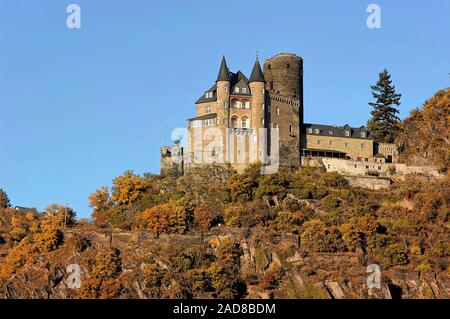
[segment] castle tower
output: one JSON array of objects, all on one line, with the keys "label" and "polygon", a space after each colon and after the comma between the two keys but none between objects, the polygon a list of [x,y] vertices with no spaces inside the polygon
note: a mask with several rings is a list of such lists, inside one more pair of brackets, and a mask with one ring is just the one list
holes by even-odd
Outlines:
[{"label": "castle tower", "polygon": [[218,76],[216,81],[217,91],[217,125],[223,125],[228,126],[229,116],[229,106],[230,96],[231,80],[225,57],[223,56]]},{"label": "castle tower", "polygon": [[252,114],[252,120],[251,125],[253,129],[265,128],[265,80],[258,58],[257,58],[252,71],[249,81],[249,86],[251,90],[252,98],[251,104]]},{"label": "castle tower", "polygon": [[291,170],[299,167],[301,162],[300,155],[303,118],[303,62],[302,58],[290,53],[281,53],[272,58],[265,61],[264,66],[264,74],[266,82],[266,88],[268,92],[268,102],[270,105],[270,124],[272,128],[278,129],[280,142],[280,149],[279,153],[281,166]]}]

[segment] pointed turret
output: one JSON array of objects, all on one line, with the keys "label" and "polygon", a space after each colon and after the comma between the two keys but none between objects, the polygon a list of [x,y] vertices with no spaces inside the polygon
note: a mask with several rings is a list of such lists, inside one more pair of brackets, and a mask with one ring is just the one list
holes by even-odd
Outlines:
[{"label": "pointed turret", "polygon": [[227,65],[225,58],[225,56],[223,56],[219,72],[216,82],[219,81],[229,81],[231,80],[230,77]]},{"label": "pointed turret", "polygon": [[262,69],[261,68],[258,57],[257,57],[250,77],[249,82],[265,82],[265,81]]}]

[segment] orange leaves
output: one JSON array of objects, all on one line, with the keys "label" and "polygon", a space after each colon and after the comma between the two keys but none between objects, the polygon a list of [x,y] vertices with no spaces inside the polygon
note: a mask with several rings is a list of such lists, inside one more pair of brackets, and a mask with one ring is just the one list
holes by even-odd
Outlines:
[{"label": "orange leaves", "polygon": [[139,175],[135,175],[132,171],[127,171],[122,175],[114,179],[112,191],[113,191],[111,200],[115,202],[120,205],[126,205],[131,203],[137,200],[142,192],[147,186],[145,180],[140,177]]},{"label": "orange leaves", "polygon": [[169,201],[168,203],[160,205],[155,206],[146,210],[140,215],[139,220],[139,224],[140,226],[151,230],[157,236],[163,232],[168,233],[184,233],[187,228],[187,216],[185,208],[176,201]]}]

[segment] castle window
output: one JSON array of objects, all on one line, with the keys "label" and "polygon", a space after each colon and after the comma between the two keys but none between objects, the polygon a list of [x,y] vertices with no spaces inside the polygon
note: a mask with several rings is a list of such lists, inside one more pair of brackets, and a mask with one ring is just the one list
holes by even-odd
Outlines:
[{"label": "castle window", "polygon": [[235,87],[234,91],[235,93],[239,93],[240,91],[239,87]]},{"label": "castle window", "polygon": [[280,115],[280,108],[278,107],[277,106],[276,111],[277,115]]},{"label": "castle window", "polygon": [[247,89],[246,88],[242,88],[242,93],[247,93]]},{"label": "castle window", "polygon": [[319,129],[315,129],[315,134],[319,134],[320,132],[320,130]]},{"label": "castle window", "polygon": [[212,107],[208,106],[206,108],[206,113],[210,113],[211,112],[211,108]]},{"label": "castle window", "polygon": [[290,68],[290,64],[289,63],[286,65],[287,69],[289,69]]},{"label": "castle window", "polygon": [[307,134],[308,133],[312,134],[313,133],[313,129],[312,128],[308,128],[307,130]]},{"label": "castle window", "polygon": [[348,148],[349,144],[348,146],[348,143],[345,143],[345,148]]},{"label": "castle window", "polygon": [[237,100],[233,100],[232,103],[232,107],[235,108],[239,108],[239,101]]},{"label": "castle window", "polygon": [[228,92],[228,87],[225,86],[224,88],[224,92]]},{"label": "castle window", "polygon": [[274,90],[274,83],[272,80],[270,83],[270,90]]},{"label": "castle window", "polygon": [[292,124],[289,124],[289,132],[292,133]]},{"label": "castle window", "polygon": [[265,124],[265,120],[263,117],[261,120],[261,124],[264,125]]},{"label": "castle window", "polygon": [[242,119],[241,123],[241,127],[243,128],[247,128],[247,119]]},{"label": "castle window", "polygon": [[361,138],[365,138],[366,137],[366,133],[365,132],[361,132]]},{"label": "castle window", "polygon": [[333,131],[330,130],[328,133],[330,134],[328,135],[333,135]]},{"label": "castle window", "polygon": [[319,140],[317,140],[317,144],[320,145],[321,143],[321,141]]},{"label": "castle window", "polygon": [[244,109],[248,109],[249,107],[249,102],[244,100],[244,101],[241,102],[242,108]]},{"label": "castle window", "polygon": [[231,127],[233,128],[237,128],[237,118],[232,118],[231,121]]},{"label": "castle window", "polygon": [[350,131],[346,130],[345,132],[345,136],[349,137],[350,135]]}]

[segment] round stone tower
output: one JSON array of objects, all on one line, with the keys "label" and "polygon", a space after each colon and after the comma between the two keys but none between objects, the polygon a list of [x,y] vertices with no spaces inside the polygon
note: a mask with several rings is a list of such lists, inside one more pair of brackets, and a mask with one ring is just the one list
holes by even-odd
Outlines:
[{"label": "round stone tower", "polygon": [[281,53],[264,62],[264,74],[266,82],[266,89],[271,92],[290,98],[301,99],[303,92],[303,62],[302,58],[294,54],[286,53]]}]

